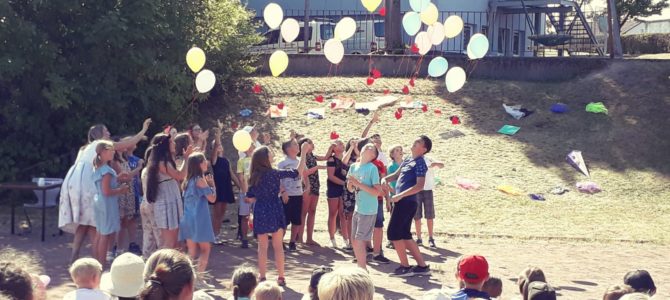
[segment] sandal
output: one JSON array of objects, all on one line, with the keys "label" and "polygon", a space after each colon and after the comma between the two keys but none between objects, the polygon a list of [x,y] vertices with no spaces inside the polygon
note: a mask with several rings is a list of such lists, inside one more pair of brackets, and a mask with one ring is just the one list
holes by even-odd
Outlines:
[{"label": "sandal", "polygon": [[282,287],[286,286],[286,282],[284,277],[278,277],[277,282],[278,285]]}]

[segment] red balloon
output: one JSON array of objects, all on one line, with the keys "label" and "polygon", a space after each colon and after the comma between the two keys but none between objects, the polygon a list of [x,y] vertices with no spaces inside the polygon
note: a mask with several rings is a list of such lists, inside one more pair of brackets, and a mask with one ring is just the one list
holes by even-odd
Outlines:
[{"label": "red balloon", "polygon": [[439,116],[439,115],[443,114],[442,113],[441,109],[436,109],[435,108],[434,113]]},{"label": "red balloon", "polygon": [[252,89],[255,94],[260,94],[262,91],[262,89],[260,85],[259,84],[255,84]]},{"label": "red balloon", "polygon": [[417,45],[418,44],[412,44],[411,48],[411,52],[415,54],[418,53],[419,53],[419,49]]},{"label": "red balloon", "polygon": [[395,112],[395,118],[399,120],[400,119],[402,118],[402,112],[403,111],[399,110]]},{"label": "red balloon", "polygon": [[370,77],[368,77],[367,80],[367,85],[369,86],[373,84],[375,80],[374,78]]},{"label": "red balloon", "polygon": [[386,16],[386,9],[387,8],[383,7],[379,10],[379,15],[382,16]]},{"label": "red balloon", "polygon": [[284,108],[284,104],[285,103],[281,102],[277,105],[278,109],[282,110]]},{"label": "red balloon", "polygon": [[428,106],[425,104],[422,105],[422,110],[423,112],[427,112],[428,110]]},{"label": "red balloon", "polygon": [[386,89],[383,91],[384,95],[388,95],[390,92],[390,90],[388,89]]},{"label": "red balloon", "polygon": [[378,69],[374,68],[371,71],[372,78],[377,79],[381,77],[381,73]]},{"label": "red balloon", "polygon": [[411,78],[409,82],[410,86],[415,87],[415,83],[414,78]]},{"label": "red balloon", "polygon": [[409,94],[409,88],[405,85],[402,90],[403,93],[405,94]]},{"label": "red balloon", "polygon": [[335,140],[339,138],[339,135],[334,131],[333,130],[330,134],[330,138],[331,140]]},{"label": "red balloon", "polygon": [[315,97],[315,101],[321,103],[325,100],[324,99],[323,95],[319,95]]},{"label": "red balloon", "polygon": [[335,108],[337,104],[335,102],[331,102],[330,105],[331,109],[334,109]]}]

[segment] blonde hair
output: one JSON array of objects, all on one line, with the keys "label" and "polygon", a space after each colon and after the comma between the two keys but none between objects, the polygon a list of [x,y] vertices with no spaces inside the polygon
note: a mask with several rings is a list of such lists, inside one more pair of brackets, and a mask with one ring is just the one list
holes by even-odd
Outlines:
[{"label": "blonde hair", "polygon": [[92,280],[99,276],[102,272],[102,265],[95,259],[86,257],[88,258],[81,258],[75,261],[69,269],[70,276],[74,282],[78,287],[86,283],[86,281]]},{"label": "blonde hair", "polygon": [[108,141],[100,141],[96,146],[96,156],[94,159],[93,164],[96,169],[102,166],[102,161],[100,155],[102,151],[106,150],[110,150],[114,148],[112,142]]},{"label": "blonde hair", "polygon": [[390,157],[393,161],[393,153],[397,148],[401,148],[402,150],[402,146],[398,144],[394,144],[396,145],[392,145],[389,149],[389,159]]},{"label": "blonde hair", "polygon": [[318,295],[320,300],[372,300],[375,292],[374,286],[370,275],[362,269],[357,267],[353,268],[340,268],[322,276],[318,286]]},{"label": "blonde hair", "polygon": [[255,289],[254,296],[254,300],[282,300],[282,294],[281,290],[277,284],[272,282],[265,281],[258,284]]}]

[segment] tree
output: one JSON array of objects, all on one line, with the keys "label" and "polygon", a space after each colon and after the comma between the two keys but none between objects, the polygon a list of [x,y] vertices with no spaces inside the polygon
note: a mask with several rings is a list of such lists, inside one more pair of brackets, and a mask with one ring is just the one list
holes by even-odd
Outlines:
[{"label": "tree", "polygon": [[648,17],[653,15],[657,15],[661,14],[662,10],[666,8],[670,7],[669,0],[656,0],[658,1],[650,0],[616,0],[616,9],[617,7],[619,26],[622,27],[629,20],[632,18],[641,17]]}]

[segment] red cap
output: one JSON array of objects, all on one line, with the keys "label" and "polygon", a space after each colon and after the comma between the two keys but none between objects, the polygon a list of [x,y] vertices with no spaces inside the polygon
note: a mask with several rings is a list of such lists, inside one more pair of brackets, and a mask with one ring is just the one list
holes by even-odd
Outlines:
[{"label": "red cap", "polygon": [[487,279],[489,275],[488,270],[488,262],[483,256],[475,255],[463,257],[458,266],[459,270],[459,277],[464,281],[468,283],[475,284],[480,283]]}]

